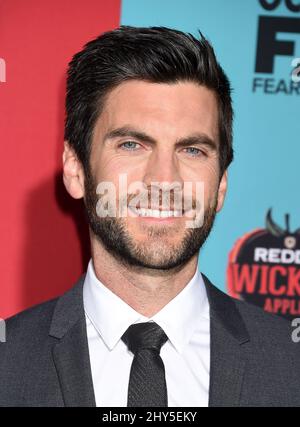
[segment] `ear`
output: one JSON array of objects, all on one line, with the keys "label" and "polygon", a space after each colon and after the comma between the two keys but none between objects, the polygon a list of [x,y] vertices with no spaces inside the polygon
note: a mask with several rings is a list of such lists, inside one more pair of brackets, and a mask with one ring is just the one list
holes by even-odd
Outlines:
[{"label": "ear", "polygon": [[63,164],[63,181],[67,191],[73,198],[78,199],[82,198],[84,195],[84,175],[83,168],[81,163],[78,159],[76,154],[73,148],[69,145],[68,141],[64,141],[64,151],[62,156]]},{"label": "ear", "polygon": [[217,200],[217,206],[216,211],[218,212],[222,209],[224,202],[226,194],[227,188],[227,179],[228,177],[227,170],[224,172],[219,185]]}]

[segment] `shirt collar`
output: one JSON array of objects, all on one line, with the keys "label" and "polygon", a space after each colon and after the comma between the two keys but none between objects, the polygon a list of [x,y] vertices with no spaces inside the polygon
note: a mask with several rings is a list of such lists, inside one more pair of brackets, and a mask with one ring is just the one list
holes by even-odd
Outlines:
[{"label": "shirt collar", "polygon": [[183,350],[185,345],[188,343],[200,322],[209,321],[209,305],[204,282],[201,274],[198,268],[190,281],[179,294],[175,297],[157,313],[153,317],[149,318],[142,315],[132,308],[119,297],[107,288],[96,276],[93,265],[92,259],[90,259],[85,278],[83,289],[83,297],[85,312],[109,349],[112,350],[130,325],[134,323],[150,321],[154,321],[162,327],[169,339],[171,343],[180,354]]}]

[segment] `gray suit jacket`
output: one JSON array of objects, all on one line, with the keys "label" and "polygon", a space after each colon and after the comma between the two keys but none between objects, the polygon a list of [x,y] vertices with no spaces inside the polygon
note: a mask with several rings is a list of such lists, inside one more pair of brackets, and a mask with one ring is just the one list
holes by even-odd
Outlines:
[{"label": "gray suit jacket", "polygon": [[[85,274],[83,275],[73,288],[60,297],[38,305],[14,316],[7,320],[7,335],[5,343],[0,343],[0,406],[95,406],[95,401],[89,356],[82,292]],[[213,286],[203,274],[210,305],[211,327],[211,360],[209,406],[300,406],[300,344],[293,343],[291,337],[292,330],[290,322],[265,312],[259,308],[231,298]]]}]

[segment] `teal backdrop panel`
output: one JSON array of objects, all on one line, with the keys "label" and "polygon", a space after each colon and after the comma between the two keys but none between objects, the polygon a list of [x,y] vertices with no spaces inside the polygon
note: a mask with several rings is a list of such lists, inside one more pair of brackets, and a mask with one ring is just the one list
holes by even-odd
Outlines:
[{"label": "teal backdrop panel", "polygon": [[234,132],[235,161],[229,169],[229,187],[225,206],[218,216],[213,230],[200,255],[200,267],[220,289],[226,290],[226,272],[229,254],[237,239],[256,229],[265,227],[265,219],[268,209],[272,208],[273,219],[284,229],[284,214],[290,213],[290,230],[300,227],[300,207],[299,192],[300,170],[299,166],[300,154],[300,91],[297,81],[298,74],[294,72],[292,77],[292,70],[297,71],[291,62],[300,56],[300,1],[213,0],[123,0],[122,5],[121,21],[122,25],[147,26],[166,26],[197,34],[198,28],[212,42],[219,61],[231,80],[235,113]]}]

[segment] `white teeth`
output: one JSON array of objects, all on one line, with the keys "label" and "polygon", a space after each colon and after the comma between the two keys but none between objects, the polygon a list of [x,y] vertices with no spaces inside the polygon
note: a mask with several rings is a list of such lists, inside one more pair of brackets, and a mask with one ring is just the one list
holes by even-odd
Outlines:
[{"label": "white teeth", "polygon": [[173,217],[177,217],[182,216],[182,215],[181,211],[163,211],[152,209],[139,208],[135,208],[134,211],[140,216],[149,217],[164,218]]}]

